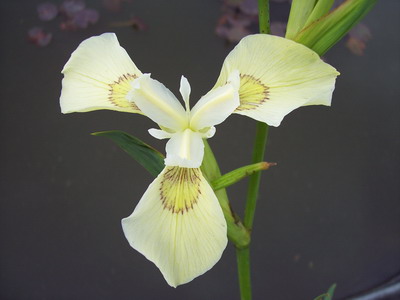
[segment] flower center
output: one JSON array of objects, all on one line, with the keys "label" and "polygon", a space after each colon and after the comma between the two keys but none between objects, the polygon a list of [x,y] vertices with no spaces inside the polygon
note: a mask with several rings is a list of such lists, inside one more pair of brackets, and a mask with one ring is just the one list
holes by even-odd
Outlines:
[{"label": "flower center", "polygon": [[240,83],[239,94],[241,105],[235,110],[237,111],[250,110],[255,109],[269,99],[269,88],[265,85],[259,80],[250,75],[244,74],[240,74]]},{"label": "flower center", "polygon": [[127,101],[126,97],[129,92],[132,88],[132,81],[139,77],[138,76],[127,73],[121,76],[115,81],[109,85],[109,91],[108,98],[110,102],[119,107],[127,108],[130,107],[135,110],[140,111],[140,110],[133,102]]},{"label": "flower center", "polygon": [[196,204],[200,194],[200,181],[201,183],[200,174],[200,168],[195,168],[168,167],[161,182],[159,191],[164,208],[169,210],[173,213],[182,213],[189,211]]}]

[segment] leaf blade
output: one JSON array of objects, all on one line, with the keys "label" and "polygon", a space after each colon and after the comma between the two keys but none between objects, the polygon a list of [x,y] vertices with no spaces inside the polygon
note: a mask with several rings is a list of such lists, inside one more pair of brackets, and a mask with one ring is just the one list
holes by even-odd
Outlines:
[{"label": "leaf blade", "polygon": [[241,167],[234,170],[221,176],[211,182],[214,192],[220,189],[225,188],[256,172],[269,169],[271,166],[275,166],[277,163],[259,162],[261,163],[257,163]]},{"label": "leaf blade", "polygon": [[302,0],[293,0],[290,11],[287,27],[286,34],[286,38],[290,39],[294,39],[297,34],[301,31],[314,8],[316,0],[310,0],[306,1]]},{"label": "leaf blade", "polygon": [[310,48],[320,55],[322,55],[328,51],[331,47],[341,40],[344,35],[364,17],[375,4],[378,0],[348,0],[327,15],[319,19],[303,29],[293,38],[293,40]]},{"label": "leaf blade", "polygon": [[334,0],[319,0],[316,4],[313,10],[309,16],[304,26],[305,27],[316,21],[325,15],[328,14],[334,3]]},{"label": "leaf blade", "polygon": [[332,300],[333,298],[334,292],[336,287],[336,283],[334,284],[332,284],[326,293],[322,294],[315,298],[313,299],[316,300]]},{"label": "leaf blade", "polygon": [[[236,248],[242,249],[248,247],[250,240],[250,235],[249,231],[245,228],[238,215],[231,208],[226,190],[223,188],[216,191],[215,192],[223,212],[226,222],[227,222],[228,232],[227,232],[229,240],[234,244]],[[204,150],[204,158],[201,167],[203,174],[210,183],[220,177],[221,177],[220,169],[213,153],[207,141],[208,140],[204,140],[205,149]]]},{"label": "leaf blade", "polygon": [[149,173],[156,177],[164,168],[164,156],[157,150],[139,139],[128,134],[122,131],[116,130],[106,131],[92,133],[91,135],[98,136],[102,136],[106,137],[110,139],[114,142],[129,155],[142,165]]}]

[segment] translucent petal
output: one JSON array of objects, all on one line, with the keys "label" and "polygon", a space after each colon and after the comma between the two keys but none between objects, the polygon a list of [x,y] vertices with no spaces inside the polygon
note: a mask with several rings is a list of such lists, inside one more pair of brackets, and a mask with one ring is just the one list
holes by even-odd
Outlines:
[{"label": "translucent petal", "polygon": [[131,84],[136,78],[142,74],[129,57],[125,50],[120,46],[116,36],[112,33],[106,33],[99,36],[92,37],[82,42],[72,54],[62,71],[64,75],[60,100],[61,109],[63,113],[91,111],[101,109],[106,109],[126,112],[141,113],[135,104],[128,101],[126,96],[131,88]]},{"label": "translucent petal", "polygon": [[142,254],[159,268],[168,284],[174,287],[188,282],[212,268],[220,258],[227,244],[227,231],[226,222],[216,196],[199,169],[194,169],[174,167],[166,167],[163,171],[151,184],[130,216],[122,220],[122,225],[124,233],[131,246]]},{"label": "translucent petal", "polygon": [[333,67],[323,62],[316,53],[304,46],[290,40],[275,36],[263,34],[256,34],[244,38],[228,55],[224,62],[220,76],[214,88],[220,87],[225,84],[230,73],[234,70],[239,70],[241,79],[239,94],[241,104],[234,113],[245,115],[273,126],[278,126],[286,114],[301,106],[318,104],[330,105],[336,77],[340,74]]},{"label": "translucent petal", "polygon": [[234,70],[230,75],[227,83],[220,87],[214,89],[209,92],[198,101],[191,111],[190,127],[196,130],[200,130],[206,127],[210,127],[221,123],[230,115],[231,115],[240,104],[238,91],[239,81],[240,81],[238,72]]},{"label": "translucent petal", "polygon": [[181,104],[176,98],[172,92],[161,83],[154,79],[150,78],[150,74],[145,74],[133,82],[133,90],[129,93],[128,98],[132,99],[144,114],[158,124],[175,131],[179,131],[187,127],[188,121],[185,109],[183,108]]},{"label": "translucent petal", "polygon": [[202,133],[194,132],[189,129],[187,129],[182,132],[178,132],[173,134],[171,138],[167,143],[166,148],[166,155],[165,164],[168,166],[177,166],[189,168],[195,168],[200,167],[203,159],[204,153],[204,144],[202,138]]}]

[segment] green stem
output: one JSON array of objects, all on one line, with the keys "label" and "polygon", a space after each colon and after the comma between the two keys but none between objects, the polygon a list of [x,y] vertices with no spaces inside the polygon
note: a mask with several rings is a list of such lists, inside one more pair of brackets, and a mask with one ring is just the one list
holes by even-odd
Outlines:
[{"label": "green stem", "polygon": [[[246,248],[240,249],[236,249],[239,283],[240,288],[241,300],[251,300],[251,285],[250,262],[250,244]],[[247,230],[251,233],[258,194],[261,176],[261,172],[256,172],[249,177],[249,181],[246,205],[245,211],[245,215],[243,223]],[[255,142],[253,152],[253,162],[259,162],[263,160],[268,132],[268,125],[258,121],[257,126]]]},{"label": "green stem", "polygon": [[[256,172],[249,177],[249,181],[247,195],[247,199],[246,203],[244,220],[243,222],[246,228],[251,232],[253,224],[256,205],[258,195],[261,176],[261,172]],[[258,121],[256,131],[256,136],[253,150],[253,154],[252,163],[263,161],[268,133],[268,125]]]},{"label": "green stem", "polygon": [[240,288],[240,292],[241,300],[251,300],[252,296],[251,284],[250,275],[250,250],[248,246],[247,248],[241,249],[236,249],[237,264],[238,270],[238,276]]},{"label": "green stem", "polygon": [[[241,300],[251,300],[252,296],[250,266],[250,248],[248,245],[246,248],[236,249],[238,272]],[[252,229],[256,204],[260,182],[261,172],[257,172],[250,176],[249,181],[246,205],[245,211],[245,215],[243,223],[250,233]],[[257,163],[262,161],[264,156],[268,132],[268,125],[264,123],[258,122],[257,126],[255,142],[253,150],[253,163]],[[259,22],[260,33],[268,34],[270,32],[269,11],[269,0],[258,0]]]},{"label": "green stem", "polygon": [[259,29],[260,33],[270,34],[270,25],[269,6],[269,0],[258,0],[259,23]]}]

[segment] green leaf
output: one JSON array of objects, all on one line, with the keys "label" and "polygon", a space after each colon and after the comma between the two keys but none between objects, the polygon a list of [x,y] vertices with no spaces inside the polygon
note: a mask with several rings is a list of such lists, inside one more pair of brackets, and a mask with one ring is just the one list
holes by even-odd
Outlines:
[{"label": "green leaf", "polygon": [[336,283],[334,284],[332,284],[328,290],[328,292],[327,293],[329,298],[325,300],[332,300],[333,298],[334,292],[336,288]]},{"label": "green leaf", "polygon": [[[235,246],[235,247],[240,249],[248,247],[250,240],[250,236],[249,231],[245,228],[238,215],[232,211],[226,191],[223,187],[222,189],[215,191],[215,195],[216,195],[223,212],[225,219],[227,223],[227,234],[229,239]],[[204,156],[203,161],[201,167],[203,174],[208,181],[208,182],[212,182],[221,176],[220,170],[217,162],[211,148],[206,140],[204,140]]]},{"label": "green leaf", "polygon": [[325,53],[343,37],[352,27],[356,25],[375,4],[377,0],[348,0],[333,11],[324,17],[317,20],[299,32],[293,39],[293,40],[306,46],[318,53],[319,55],[323,55]]},{"label": "green leaf", "polygon": [[287,27],[286,34],[286,38],[292,39],[301,31],[310,15],[314,8],[316,0],[293,0],[290,11]]},{"label": "green leaf", "polygon": [[321,295],[314,299],[315,300],[332,300],[333,298],[334,293],[336,286],[336,284],[332,284],[328,290],[327,293],[325,293]]},{"label": "green leaf", "polygon": [[318,0],[313,10],[307,20],[304,26],[305,27],[316,21],[328,13],[332,7],[334,3],[334,0]]},{"label": "green leaf", "polygon": [[113,141],[122,149],[138,162],[154,176],[156,176],[163,170],[164,166],[164,156],[158,151],[152,147],[138,139],[122,131],[114,130],[116,131],[110,131],[96,132],[91,135],[98,136],[103,136],[109,138]]},{"label": "green leaf", "polygon": [[212,182],[212,186],[215,191],[220,189],[225,188],[256,172],[264,170],[266,170],[270,167],[276,165],[276,163],[260,162],[261,163],[256,163],[254,164],[241,167],[221,176],[213,181]]}]

